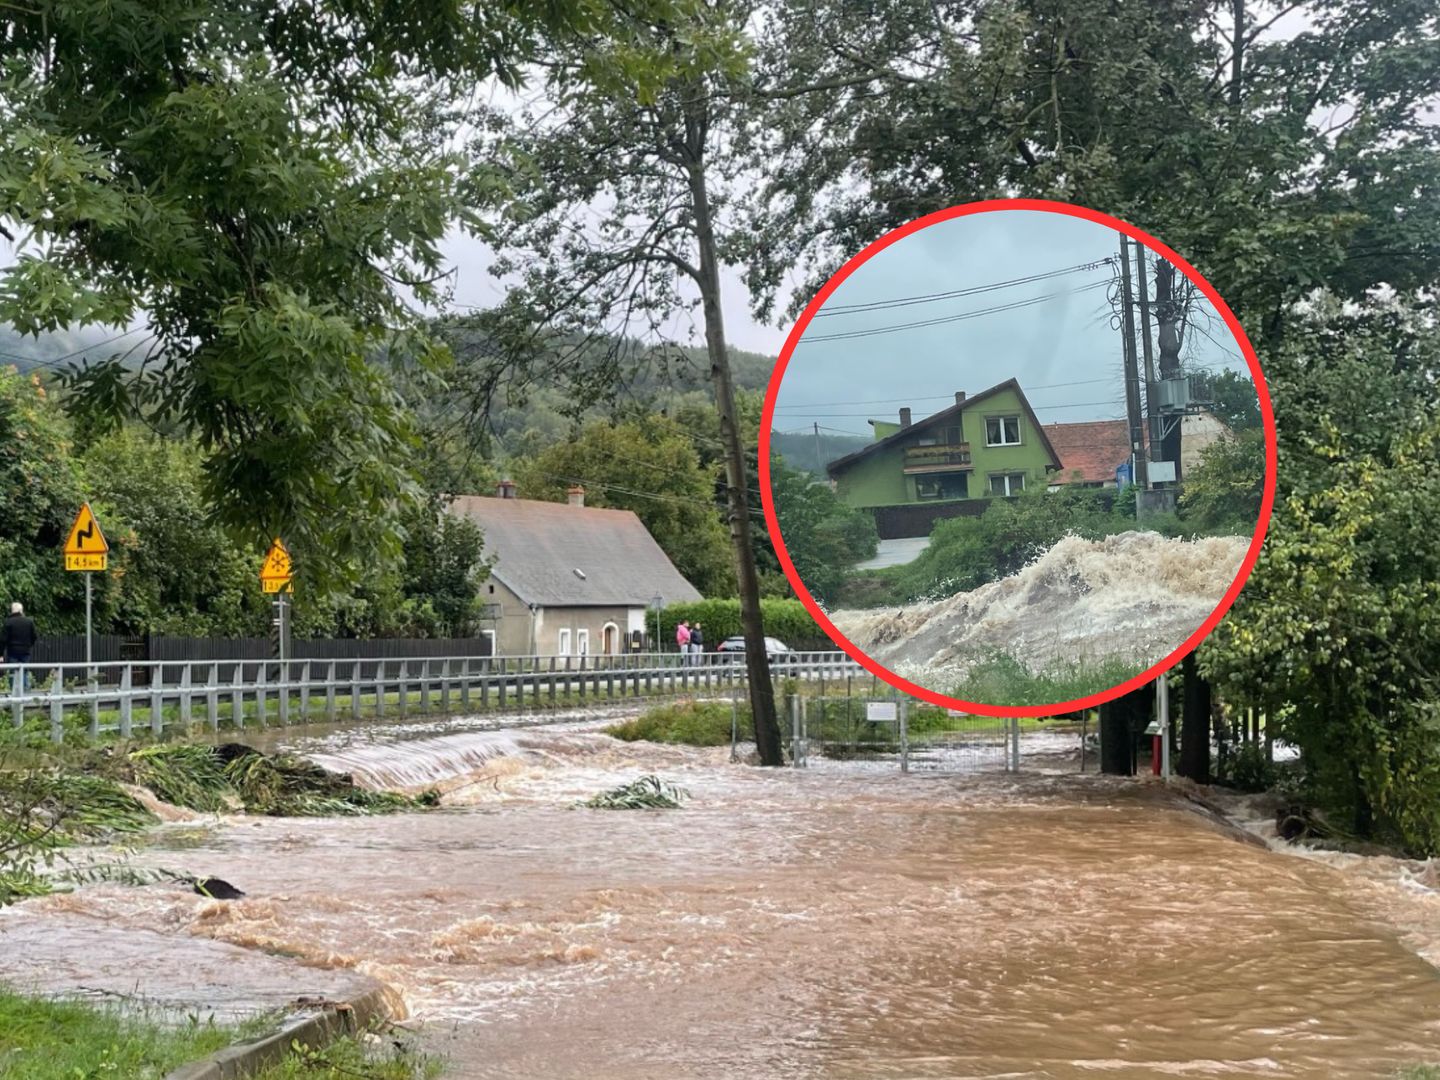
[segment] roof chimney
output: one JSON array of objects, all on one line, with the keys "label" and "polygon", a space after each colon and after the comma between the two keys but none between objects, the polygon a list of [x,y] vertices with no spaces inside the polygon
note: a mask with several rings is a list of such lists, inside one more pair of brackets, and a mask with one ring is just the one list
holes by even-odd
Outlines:
[{"label": "roof chimney", "polygon": [[963,404],[966,398],[966,392],[962,391],[957,391],[954,396],[956,405],[960,405]]},{"label": "roof chimney", "polygon": [[912,415],[910,407],[902,407],[899,411],[899,421],[901,429],[911,427],[912,419]]},{"label": "roof chimney", "polygon": [[573,485],[567,491],[567,497],[569,505],[579,507],[585,506],[585,489],[579,485]]},{"label": "roof chimney", "polygon": [[512,479],[506,478],[500,481],[497,487],[496,496],[502,499],[516,499],[516,486]]}]

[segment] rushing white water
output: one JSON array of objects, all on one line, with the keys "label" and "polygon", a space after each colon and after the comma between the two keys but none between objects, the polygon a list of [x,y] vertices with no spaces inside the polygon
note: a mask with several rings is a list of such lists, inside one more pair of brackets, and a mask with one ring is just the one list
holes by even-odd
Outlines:
[{"label": "rushing white water", "polygon": [[1000,652],[1015,658],[1035,674],[1076,661],[1092,662],[1120,656],[1134,662],[1137,671],[1179,647],[1210,615],[1239,571],[1249,541],[1244,537],[1173,539],[1149,532],[1128,532],[1093,541],[1072,536],[1064,538],[1016,574],[973,590],[899,610],[843,610],[832,613],[832,620],[851,642],[898,674],[930,688],[947,692],[977,663]]},{"label": "rushing white water", "polygon": [[[445,791],[442,811],[344,819],[215,818],[160,827],[138,862],[221,876],[247,891],[240,901],[210,901],[176,885],[100,885],[24,903],[0,916],[0,978],[23,975],[59,984],[140,989],[157,1001],[181,1004],[197,991],[188,956],[201,968],[200,992],[228,1007],[288,1001],[295,993],[351,993],[352,978],[381,980],[451,1062],[457,1080],[693,1078],[871,1080],[1008,1076],[1052,1080],[1265,1076],[1278,1080],[1389,1079],[1403,1064],[1440,1059],[1440,976],[1418,956],[1440,952],[1440,897],[1424,874],[1373,859],[1356,875],[1350,857],[1293,859],[1252,841],[1184,797],[1187,788],[1074,773],[1072,734],[1026,734],[1022,774],[901,775],[894,763],[770,770],[730,764],[728,750],[620,743],[586,723],[500,733],[458,721],[283,736],[287,747],[376,783],[432,783]],[[576,799],[653,772],[691,792],[683,810],[629,813],[575,809]],[[1045,755],[1066,773],[1035,771]]]}]

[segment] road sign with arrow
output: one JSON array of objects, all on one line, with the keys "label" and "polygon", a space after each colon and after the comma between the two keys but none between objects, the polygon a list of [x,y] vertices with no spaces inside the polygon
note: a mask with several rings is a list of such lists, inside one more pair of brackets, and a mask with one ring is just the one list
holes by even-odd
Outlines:
[{"label": "road sign with arrow", "polygon": [[73,523],[63,549],[66,571],[105,571],[108,564],[108,545],[89,505],[87,503],[82,506]]}]

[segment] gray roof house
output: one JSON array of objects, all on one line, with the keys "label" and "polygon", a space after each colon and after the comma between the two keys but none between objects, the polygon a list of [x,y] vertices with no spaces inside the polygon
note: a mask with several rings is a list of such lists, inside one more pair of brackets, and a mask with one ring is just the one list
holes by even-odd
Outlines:
[{"label": "gray roof house", "polygon": [[472,520],[483,532],[485,556],[492,561],[490,578],[481,589],[492,606],[496,655],[572,655],[611,654],[633,650],[645,637],[647,611],[657,595],[666,604],[699,600],[702,595],[682,576],[633,511],[585,507],[583,488],[571,487],[566,504],[515,498],[515,484],[503,480],[495,496],[457,496],[449,503],[448,512]]}]

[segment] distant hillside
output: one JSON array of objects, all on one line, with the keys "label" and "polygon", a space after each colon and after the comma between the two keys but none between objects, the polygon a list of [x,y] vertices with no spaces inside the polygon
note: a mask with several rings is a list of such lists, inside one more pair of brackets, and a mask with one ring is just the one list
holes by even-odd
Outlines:
[{"label": "distant hillside", "polygon": [[[602,391],[610,397],[580,411],[576,418],[575,396],[568,387],[553,385],[542,377],[519,385],[508,375],[496,375],[503,364],[484,326],[468,319],[465,323],[441,323],[436,328],[455,353],[457,368],[448,380],[461,394],[476,386],[493,385],[486,420],[493,440],[489,452],[500,458],[528,456],[569,437],[578,418],[581,422],[638,412],[679,415],[713,400],[708,363],[702,347],[649,346],[635,341],[597,343],[591,350],[565,362],[569,377],[592,365],[603,376],[589,380],[590,391]],[[762,391],[768,384],[776,358],[733,348],[730,353],[736,391]],[[534,361],[537,370],[546,367],[544,358]]]},{"label": "distant hillside", "polygon": [[113,337],[115,332],[101,326],[43,335],[37,338],[21,335],[8,325],[0,324],[0,367],[14,366],[23,373],[37,367],[48,368],[66,367],[78,357],[74,355]]},{"label": "distant hillside", "polygon": [[821,434],[818,439],[818,455],[816,436],[812,434],[772,432],[772,452],[783,457],[788,466],[823,478],[825,474],[824,465],[870,444],[872,440],[859,436]]}]

